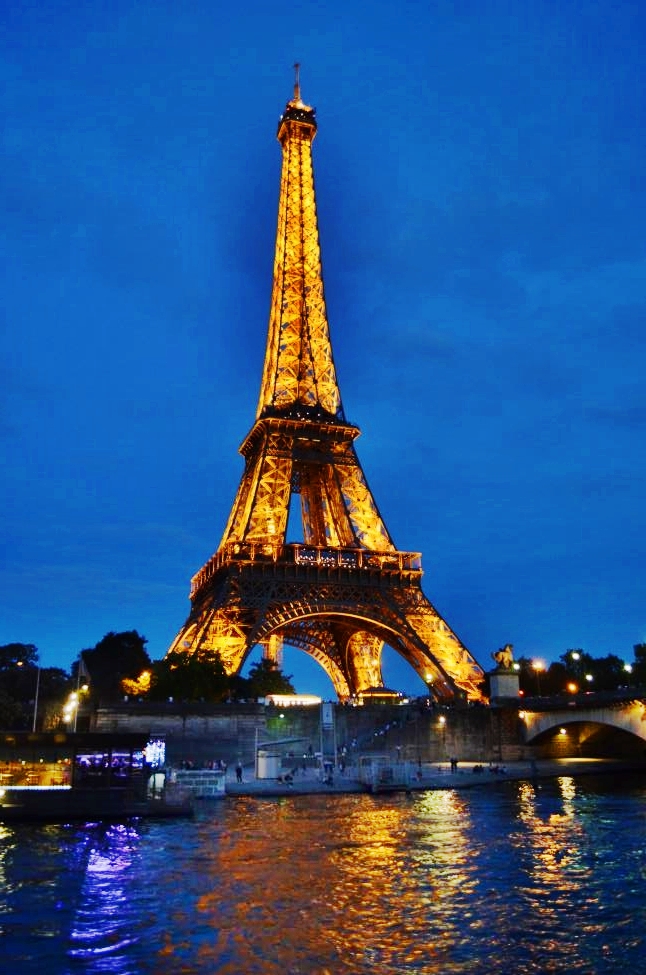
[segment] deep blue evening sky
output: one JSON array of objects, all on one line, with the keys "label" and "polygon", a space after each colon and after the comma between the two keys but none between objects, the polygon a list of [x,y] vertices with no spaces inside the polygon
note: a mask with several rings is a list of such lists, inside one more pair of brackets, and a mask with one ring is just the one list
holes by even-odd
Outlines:
[{"label": "deep blue evening sky", "polygon": [[[0,642],[36,643],[43,665],[65,667],[110,630],[139,629],[154,660],[162,656],[188,613],[188,581],[217,547],[243,469],[238,447],[254,420],[267,329],[280,166],[275,124],[293,90],[292,62],[300,60],[303,99],[318,109],[314,161],[328,313],[346,417],[362,429],[358,456],[397,546],[423,553],[425,593],[487,670],[491,651],[511,641],[520,655],[555,659],[569,647],[632,659],[632,644],[645,641],[646,466],[644,397],[646,265],[645,6],[638,0],[488,2],[252,2],[224,7],[209,0],[14,2],[3,3],[0,40],[3,99],[1,409],[3,556],[0,572]],[[332,691],[326,676],[305,654],[287,649],[284,666],[300,690]],[[410,667],[387,657],[386,681],[407,691],[421,688]]]}]

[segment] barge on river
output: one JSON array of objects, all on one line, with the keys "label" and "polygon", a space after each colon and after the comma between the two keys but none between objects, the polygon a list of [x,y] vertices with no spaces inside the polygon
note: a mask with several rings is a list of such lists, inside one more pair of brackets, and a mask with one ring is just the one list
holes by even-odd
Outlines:
[{"label": "barge on river", "polygon": [[140,734],[72,733],[62,732],[46,733],[0,733],[0,822],[34,821],[111,820],[135,817],[171,817],[191,815],[191,802],[166,780],[163,770],[163,742],[149,742],[148,736]]}]

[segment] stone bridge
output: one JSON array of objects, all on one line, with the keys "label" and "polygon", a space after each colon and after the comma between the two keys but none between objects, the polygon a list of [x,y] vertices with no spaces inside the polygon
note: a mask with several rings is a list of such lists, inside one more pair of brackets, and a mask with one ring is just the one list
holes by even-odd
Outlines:
[{"label": "stone bridge", "polygon": [[644,757],[646,753],[646,696],[636,696],[635,689],[585,695],[569,699],[557,698],[536,698],[522,702],[519,706],[518,714],[521,737],[526,745],[535,747],[538,752],[546,756],[568,756],[630,758]]}]

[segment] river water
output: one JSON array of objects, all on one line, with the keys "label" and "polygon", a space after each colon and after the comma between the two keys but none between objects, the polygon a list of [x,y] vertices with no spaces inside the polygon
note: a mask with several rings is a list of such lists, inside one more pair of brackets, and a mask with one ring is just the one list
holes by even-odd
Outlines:
[{"label": "river water", "polygon": [[321,795],[280,799],[225,799],[201,805],[194,820],[138,821],[120,825],[0,826],[0,972],[48,975],[195,975],[200,972],[227,975],[328,975],[424,973],[428,975],[523,973],[646,974],[646,784],[643,779],[564,776],[560,779],[504,783],[460,791],[441,791],[386,797]]}]

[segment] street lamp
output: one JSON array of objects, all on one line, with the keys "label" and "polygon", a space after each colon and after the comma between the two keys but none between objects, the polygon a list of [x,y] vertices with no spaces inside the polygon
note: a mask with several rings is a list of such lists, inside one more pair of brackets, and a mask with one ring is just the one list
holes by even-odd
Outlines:
[{"label": "street lamp", "polygon": [[[36,732],[37,715],[38,707],[39,691],[41,668],[37,665],[37,672],[35,692],[33,713],[32,732]],[[23,661],[18,661],[16,665],[19,667],[25,666]]]},{"label": "street lamp", "polygon": [[69,725],[73,725],[72,730],[76,733],[77,727],[77,721],[78,713],[81,701],[81,695],[88,690],[88,684],[83,684],[78,691],[74,691],[69,694],[63,709],[63,721]]},{"label": "street lamp", "polygon": [[35,693],[33,717],[32,732],[36,731],[37,712],[38,706],[39,690],[41,670],[39,666],[37,669],[37,676]]},{"label": "street lamp", "polygon": [[577,679],[580,679],[581,673],[581,655],[579,651],[574,650],[569,652],[570,661],[574,675]]},{"label": "street lamp", "polygon": [[537,691],[537,695],[541,697],[540,680],[540,672],[546,670],[545,665],[543,661],[539,660],[534,660],[531,665],[536,675]]},{"label": "street lamp", "polygon": [[76,724],[76,715],[78,707],[78,694],[75,692],[71,692],[64,706],[63,715],[63,721],[67,724],[74,722],[74,727]]},{"label": "street lamp", "polygon": [[446,757],[446,718],[444,715],[440,715],[438,719],[438,724],[441,734],[441,757],[444,758]]},{"label": "street lamp", "polygon": [[81,695],[87,693],[89,686],[87,683],[80,684],[81,676],[88,676],[83,661],[83,657],[81,653],[79,664],[77,668],[77,680],[76,691],[70,695],[70,702],[73,698],[74,706],[74,718],[73,731],[76,732],[77,728],[77,720],[81,697]]}]

